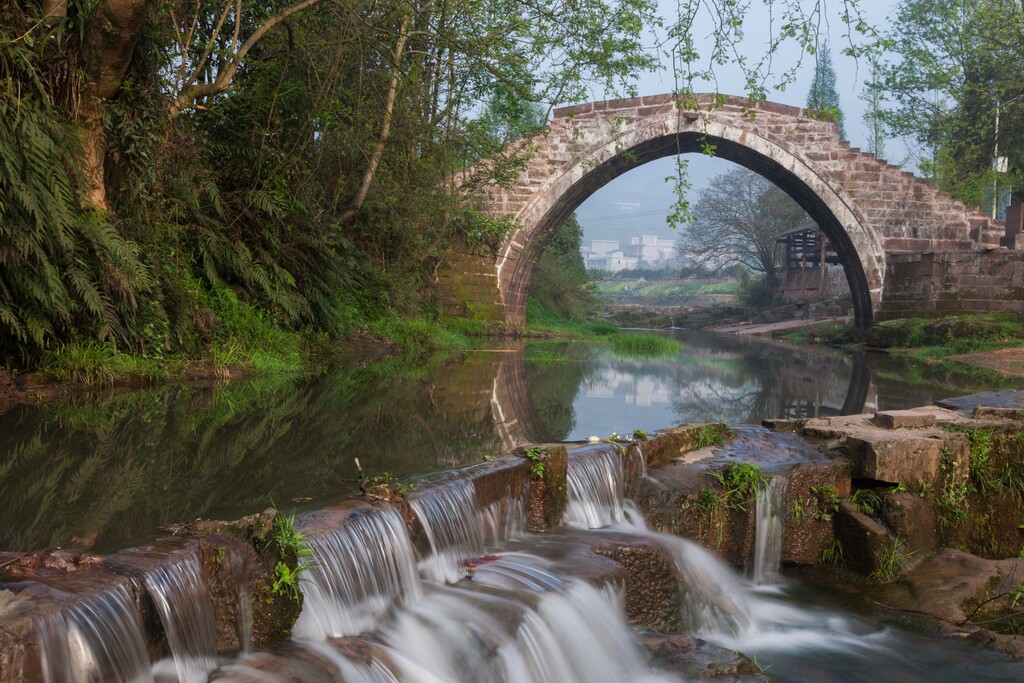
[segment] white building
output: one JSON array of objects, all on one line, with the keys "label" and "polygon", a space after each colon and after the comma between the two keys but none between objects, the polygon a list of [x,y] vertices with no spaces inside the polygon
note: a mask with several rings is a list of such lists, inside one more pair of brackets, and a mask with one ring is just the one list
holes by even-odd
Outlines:
[{"label": "white building", "polygon": [[584,248],[583,255],[587,268],[616,272],[644,267],[661,267],[675,259],[675,244],[673,240],[661,239],[654,235],[643,235],[638,237],[631,237],[629,245],[620,250],[619,241],[607,240],[592,240],[589,248]]}]

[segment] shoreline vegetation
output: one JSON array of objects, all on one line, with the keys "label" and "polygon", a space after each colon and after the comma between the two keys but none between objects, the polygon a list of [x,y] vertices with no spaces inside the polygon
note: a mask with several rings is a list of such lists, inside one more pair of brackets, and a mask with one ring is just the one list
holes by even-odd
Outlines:
[{"label": "shoreline vegetation", "polygon": [[91,341],[69,344],[48,353],[38,367],[21,371],[0,371],[0,411],[16,404],[56,399],[77,391],[148,388],[161,384],[222,382],[280,376],[316,375],[336,367],[352,367],[392,360],[409,367],[432,365],[463,352],[485,347],[490,339],[502,341],[551,338],[584,340],[607,345],[618,355],[655,356],[679,352],[682,344],[661,334],[622,330],[606,320],[564,319],[531,303],[531,322],[522,328],[458,318],[402,318],[395,316],[366,322],[344,337],[333,339],[309,330],[291,331],[278,326],[260,311],[248,306],[238,306],[242,313],[225,326],[228,330],[211,341],[204,355],[166,354],[137,354],[118,349],[114,344]]},{"label": "shoreline vegetation", "polygon": [[852,323],[838,321],[814,322],[795,330],[791,328],[770,333],[772,338],[795,344],[817,343],[848,348],[855,346],[904,358],[917,365],[939,368],[952,372],[965,373],[991,381],[999,388],[1011,382],[1013,377],[1024,377],[1024,316],[1009,312],[993,312],[976,314],[960,314],[931,318],[906,318],[878,322],[866,331],[863,342],[855,342]]}]

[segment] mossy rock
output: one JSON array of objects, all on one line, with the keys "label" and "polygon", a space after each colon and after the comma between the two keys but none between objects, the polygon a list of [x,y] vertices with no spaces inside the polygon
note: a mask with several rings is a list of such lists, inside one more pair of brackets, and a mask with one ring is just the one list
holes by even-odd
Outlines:
[{"label": "mossy rock", "polygon": [[527,528],[532,531],[544,531],[560,526],[567,504],[567,478],[568,454],[565,446],[557,446],[547,451],[544,456],[544,475],[539,479],[533,479],[530,483],[527,517]]}]

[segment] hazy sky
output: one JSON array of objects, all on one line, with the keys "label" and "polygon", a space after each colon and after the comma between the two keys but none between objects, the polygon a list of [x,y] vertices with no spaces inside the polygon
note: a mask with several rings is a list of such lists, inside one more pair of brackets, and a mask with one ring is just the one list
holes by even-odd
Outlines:
[{"label": "hazy sky", "polygon": [[[615,179],[586,200],[576,212],[584,229],[584,246],[592,239],[617,239],[626,243],[630,235],[655,234],[665,238],[677,238],[677,233],[666,225],[665,220],[669,205],[674,201],[673,186],[664,179],[675,174],[674,158],[664,158],[641,166]],[[847,136],[854,147],[866,147],[867,134],[863,122],[864,102],[859,98],[869,74],[866,60],[856,61],[841,54],[842,48],[847,44],[845,23],[838,17],[843,5],[842,0],[824,0],[828,31]],[[756,2],[751,4],[744,27],[749,60],[763,54],[769,36],[766,10]],[[784,91],[771,90],[768,100],[804,107],[814,72],[814,57],[805,55],[796,81]],[[696,196],[696,191],[717,175],[737,167],[730,162],[690,153],[691,202]],[[866,19],[881,30],[888,29],[890,19],[896,12],[896,0],[860,0],[859,5]],[[657,73],[642,74],[638,82],[639,95],[654,95],[673,91],[676,87],[670,65],[666,64],[665,69]],[[744,95],[744,80],[738,68],[730,64],[717,67],[718,91],[727,94]],[[800,59],[799,50],[787,45],[775,56],[776,71],[786,70]],[[888,141],[886,147],[887,156],[896,163],[906,154],[899,141]],[[675,1],[661,0],[662,16],[674,16],[676,5]],[[697,92],[716,90],[712,83],[696,87]],[[698,35],[698,47],[710,44],[707,38]],[[604,99],[605,93],[598,92],[593,99]],[[709,22],[703,36],[711,35]]]}]

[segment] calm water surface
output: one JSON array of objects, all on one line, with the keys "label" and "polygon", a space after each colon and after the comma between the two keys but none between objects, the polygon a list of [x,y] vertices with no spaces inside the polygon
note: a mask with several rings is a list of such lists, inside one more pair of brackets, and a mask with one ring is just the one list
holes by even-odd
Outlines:
[{"label": "calm water surface", "polygon": [[711,419],[754,424],[767,417],[825,415],[914,406],[987,388],[976,380],[906,367],[884,355],[850,354],[821,347],[793,347],[756,339],[703,333],[675,332],[685,346],[678,355],[653,359],[621,358],[602,346],[545,341],[509,349],[473,352],[444,365],[410,370],[394,362],[312,378],[279,378],[214,387],[178,387],[86,397],[57,404],[18,407],[0,415],[0,550],[30,550],[57,545],[109,552],[146,537],[167,522],[246,515],[269,505],[311,507],[341,498],[356,489],[356,457],[367,474],[390,473],[400,478],[476,462],[527,441],[573,440]]}]

